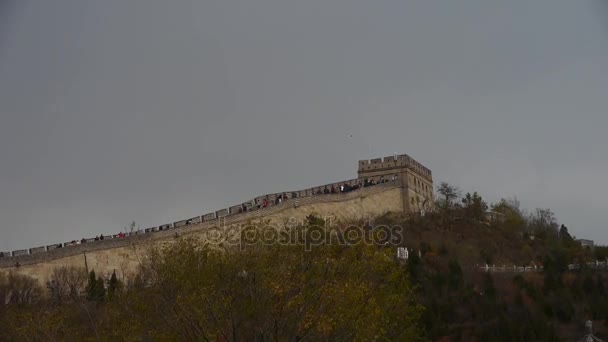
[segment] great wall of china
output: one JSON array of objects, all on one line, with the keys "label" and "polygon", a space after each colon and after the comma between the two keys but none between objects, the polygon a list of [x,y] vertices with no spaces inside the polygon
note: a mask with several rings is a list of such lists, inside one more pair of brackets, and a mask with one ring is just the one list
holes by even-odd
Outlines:
[{"label": "great wall of china", "polygon": [[[64,266],[76,266],[94,270],[98,273],[111,273],[115,271],[122,277],[129,276],[139,265],[141,256],[150,245],[173,241],[176,233],[180,236],[198,236],[204,241],[215,239],[211,235],[226,227],[242,225],[263,220],[275,225],[284,225],[291,220],[302,220],[312,213],[337,220],[370,218],[389,212],[408,212],[421,210],[433,200],[433,183],[431,171],[407,155],[400,155],[368,160],[360,160],[358,166],[358,178],[314,187],[297,191],[289,191],[259,196],[251,200],[217,211],[136,232],[130,232],[121,238],[109,236],[103,240],[86,239],[86,243],[75,244],[68,242],[3,253],[0,259],[0,272],[12,271],[31,276],[45,283],[50,277],[54,268]],[[363,186],[348,192],[325,193],[325,189],[338,189],[342,186],[356,187],[362,185],[365,179],[375,185]],[[288,198],[276,204],[277,197],[286,194]],[[266,207],[261,205],[265,200],[272,204]]]}]

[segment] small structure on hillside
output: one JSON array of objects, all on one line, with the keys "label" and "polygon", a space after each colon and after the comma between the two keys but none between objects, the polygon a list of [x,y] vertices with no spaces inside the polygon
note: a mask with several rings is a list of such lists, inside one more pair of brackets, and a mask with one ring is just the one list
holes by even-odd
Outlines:
[{"label": "small structure on hillside", "polygon": [[496,222],[499,223],[504,223],[505,221],[505,215],[501,213],[491,210],[487,210],[486,213],[486,217],[488,221],[488,223]]},{"label": "small structure on hillside", "polygon": [[398,247],[397,250],[397,259],[403,261],[407,261],[409,257],[409,252],[407,248],[408,247]]},{"label": "small structure on hillside", "polygon": [[580,243],[582,247],[586,247],[593,248],[594,246],[594,242],[593,240],[583,239],[577,239],[576,241],[580,242]]}]

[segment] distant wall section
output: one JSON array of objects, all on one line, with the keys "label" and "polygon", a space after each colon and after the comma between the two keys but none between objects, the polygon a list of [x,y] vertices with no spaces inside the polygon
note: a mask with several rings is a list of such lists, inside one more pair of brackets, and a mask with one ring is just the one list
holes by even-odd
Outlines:
[{"label": "distant wall section", "polygon": [[143,256],[149,247],[162,243],[172,243],[176,241],[175,236],[176,231],[181,236],[195,236],[205,240],[209,239],[210,228],[225,227],[267,220],[278,227],[291,222],[301,222],[312,213],[331,220],[358,219],[368,219],[392,211],[403,211],[401,186],[397,182],[393,182],[364,188],[352,192],[312,196],[301,198],[291,198],[278,205],[254,211],[235,214],[176,228],[158,231],[152,234],[134,235],[124,239],[114,239],[57,249],[43,253],[8,259],[19,260],[21,266],[17,267],[12,264],[6,264],[0,269],[0,273],[12,271],[34,277],[44,284],[50,279],[54,268],[64,266],[84,267],[102,275],[108,275],[115,271],[119,277],[128,277],[136,272]]}]

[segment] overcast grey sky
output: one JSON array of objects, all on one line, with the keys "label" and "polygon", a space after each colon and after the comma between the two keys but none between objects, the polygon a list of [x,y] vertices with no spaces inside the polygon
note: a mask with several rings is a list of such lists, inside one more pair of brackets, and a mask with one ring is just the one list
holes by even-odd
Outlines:
[{"label": "overcast grey sky", "polygon": [[436,182],[447,181],[467,191],[478,191],[491,201],[516,195],[525,208],[550,207],[574,235],[607,243],[608,146],[608,7],[603,0],[511,0],[507,1],[351,0],[170,0],[0,0],[0,250],[12,250],[117,232],[134,219],[143,227],[167,223],[216,210],[265,193],[302,188],[355,177],[357,160],[406,152],[432,170]]}]

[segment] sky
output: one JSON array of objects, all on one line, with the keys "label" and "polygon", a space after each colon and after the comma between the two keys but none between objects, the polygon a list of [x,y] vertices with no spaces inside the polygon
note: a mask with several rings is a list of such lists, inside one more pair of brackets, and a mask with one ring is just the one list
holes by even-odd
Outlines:
[{"label": "sky", "polygon": [[444,180],[466,191],[477,191],[489,201],[516,196],[524,209],[550,208],[573,235],[608,245],[607,219],[608,165],[608,4],[603,0],[509,0],[433,0],[170,0],[0,0],[0,250],[14,250],[119,232],[133,220],[143,229],[218,210],[267,193],[300,189],[356,177],[357,160],[407,153],[432,170],[436,185]]}]

